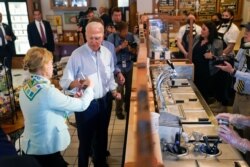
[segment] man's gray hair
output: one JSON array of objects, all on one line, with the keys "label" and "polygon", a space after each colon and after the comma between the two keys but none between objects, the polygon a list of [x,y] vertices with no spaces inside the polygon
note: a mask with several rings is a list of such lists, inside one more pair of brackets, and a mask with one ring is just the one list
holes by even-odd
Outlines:
[{"label": "man's gray hair", "polygon": [[88,30],[91,29],[95,29],[93,28],[97,29],[95,28],[99,29],[103,34],[104,32],[104,28],[102,24],[98,22],[91,22],[87,24],[86,28],[86,32],[90,31]]}]

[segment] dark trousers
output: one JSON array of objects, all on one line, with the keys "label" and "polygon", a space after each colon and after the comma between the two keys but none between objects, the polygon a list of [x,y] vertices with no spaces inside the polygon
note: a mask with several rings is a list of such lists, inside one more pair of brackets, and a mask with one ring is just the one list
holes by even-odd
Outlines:
[{"label": "dark trousers", "polygon": [[79,141],[78,156],[78,166],[81,167],[88,167],[89,161],[89,157],[92,144],[93,141],[95,141],[93,146],[95,159],[94,164],[95,167],[102,167],[105,165],[106,161],[106,146],[107,140],[106,142],[107,124],[107,120],[108,114],[107,116],[106,101],[106,95],[105,97],[95,100],[93,100],[88,108],[83,112],[76,112],[75,115],[77,127],[78,137]]},{"label": "dark trousers", "polygon": [[[131,93],[132,81],[133,67],[130,71],[126,72],[122,72],[122,73],[125,78],[125,84],[121,86],[122,85],[118,85],[118,89],[117,87],[118,92],[120,92],[122,96],[122,99],[120,100],[116,100],[116,114],[122,113],[123,109],[122,110],[123,104],[124,102],[125,104],[125,111],[128,112],[129,112],[130,106],[130,99]],[[123,92],[125,91],[125,93]],[[124,89],[125,87],[125,90]]]},{"label": "dark trousers", "polygon": [[107,123],[106,128],[106,132],[105,136],[106,134],[106,140],[105,138],[106,142],[106,147],[105,145],[107,151],[108,149],[108,129],[110,121],[111,114],[112,110],[112,106],[113,100],[114,99],[111,92],[108,92],[106,96],[107,103],[106,101],[107,107]]},{"label": "dark trousers", "polygon": [[6,45],[5,47],[0,46],[0,61],[4,66],[8,68],[8,71],[6,68],[6,70],[8,74],[9,80],[11,83],[12,85],[12,75],[11,71],[12,67],[12,57],[14,54],[13,50],[12,52],[12,47],[10,45]]},{"label": "dark trousers", "polygon": [[69,164],[65,161],[60,153],[61,152],[52,153],[54,154],[38,155],[30,155],[26,154],[23,152],[24,155],[34,157],[37,161],[42,167],[67,167],[68,165]]},{"label": "dark trousers", "polygon": [[232,84],[232,78],[229,73],[225,72],[220,70],[220,71],[217,72],[214,77],[214,87],[213,85],[215,92],[215,98],[225,106],[229,105],[230,97],[230,91]]},{"label": "dark trousers", "polygon": [[1,63],[5,65],[7,68],[11,69],[12,67],[12,57],[14,56],[14,52],[12,51],[12,47],[10,45],[6,45],[5,47],[0,46],[0,59]]},{"label": "dark trousers", "polygon": [[208,101],[209,97],[211,97],[210,93],[211,91],[210,85],[211,81],[210,82],[211,78],[209,74],[201,74],[199,75],[195,75],[194,82],[200,92],[205,100]]}]

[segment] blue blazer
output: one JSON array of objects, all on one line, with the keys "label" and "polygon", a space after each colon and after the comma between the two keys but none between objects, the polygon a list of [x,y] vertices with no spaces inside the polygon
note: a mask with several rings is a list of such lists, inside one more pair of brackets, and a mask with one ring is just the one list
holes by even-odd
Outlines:
[{"label": "blue blazer", "polygon": [[[34,21],[30,23],[29,23],[27,27],[28,37],[29,43],[31,47],[33,46],[44,47],[42,43],[42,41],[38,30],[36,26],[35,21]],[[53,33],[49,22],[43,20],[44,27],[45,27],[47,42],[46,48],[50,51],[53,52],[55,50],[55,46],[54,42]]]}]

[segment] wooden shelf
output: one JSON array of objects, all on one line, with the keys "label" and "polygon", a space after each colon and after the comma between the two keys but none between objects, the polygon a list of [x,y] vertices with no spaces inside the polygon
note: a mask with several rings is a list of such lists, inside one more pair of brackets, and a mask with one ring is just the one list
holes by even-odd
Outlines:
[{"label": "wooden shelf", "polygon": [[229,8],[233,10],[234,12],[234,22],[238,25],[237,23],[241,21],[242,21],[242,9],[244,1],[242,0],[226,0],[222,2],[223,1],[217,0],[200,0],[199,3],[199,10],[197,11],[195,10],[196,4],[197,6],[196,1],[186,0],[178,0],[173,2],[173,0],[165,1],[167,0],[159,0],[157,7],[159,12],[171,15],[175,12],[170,12],[170,10],[174,10],[178,9],[178,15],[182,15],[184,11],[193,13],[196,15],[198,22],[201,21],[211,20],[211,16],[215,13],[217,12],[222,13],[224,9]]}]

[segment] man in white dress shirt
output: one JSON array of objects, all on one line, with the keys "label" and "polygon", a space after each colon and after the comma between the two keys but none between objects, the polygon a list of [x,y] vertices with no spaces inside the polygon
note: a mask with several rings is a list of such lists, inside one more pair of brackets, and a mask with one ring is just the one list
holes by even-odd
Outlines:
[{"label": "man in white dress shirt", "polygon": [[78,79],[82,79],[85,77],[90,78],[95,83],[94,90],[94,99],[89,106],[86,111],[81,114],[75,113],[76,119],[77,129],[79,141],[78,160],[78,167],[87,167],[89,163],[88,162],[91,146],[93,139],[97,140],[94,146],[94,151],[95,159],[94,163],[95,167],[101,166],[101,167],[105,166],[106,162],[106,143],[105,136],[107,129],[108,114],[106,100],[107,102],[107,94],[110,90],[114,98],[118,99],[122,98],[120,94],[116,92],[117,85],[114,78],[114,63],[111,52],[105,47],[101,45],[103,40],[104,34],[104,28],[102,24],[97,22],[89,22],[86,28],[86,35],[87,43],[81,46],[74,51],[73,52],[69,59],[60,82],[61,87],[65,89],[77,89],[80,84]]}]

